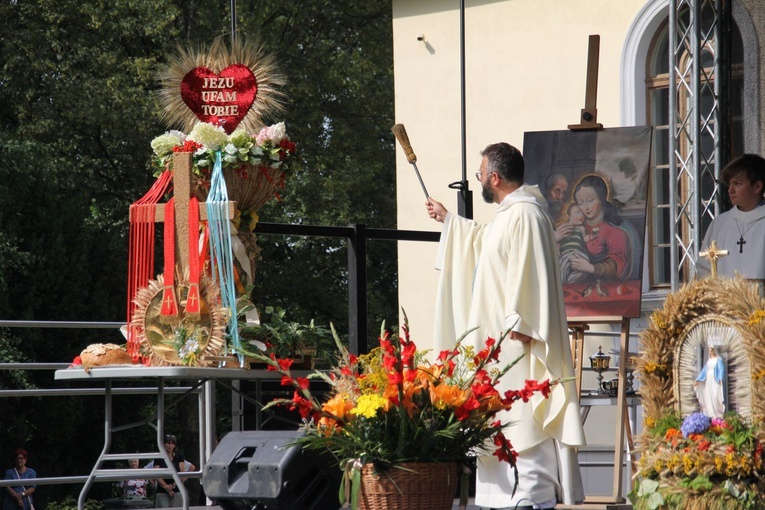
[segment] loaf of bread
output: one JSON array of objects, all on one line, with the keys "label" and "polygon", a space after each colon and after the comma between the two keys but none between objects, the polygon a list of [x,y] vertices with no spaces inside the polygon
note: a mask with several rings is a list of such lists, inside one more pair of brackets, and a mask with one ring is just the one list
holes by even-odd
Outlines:
[{"label": "loaf of bread", "polygon": [[80,358],[83,366],[90,367],[112,365],[117,365],[132,364],[132,358],[123,348],[115,344],[107,343],[109,344],[92,344],[82,351]]}]

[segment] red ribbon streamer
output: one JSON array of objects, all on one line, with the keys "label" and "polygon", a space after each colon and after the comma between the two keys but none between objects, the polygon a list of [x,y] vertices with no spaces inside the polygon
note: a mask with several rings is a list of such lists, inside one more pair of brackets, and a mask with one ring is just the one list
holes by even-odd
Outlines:
[{"label": "red ribbon streamer", "polygon": [[173,317],[178,315],[178,309],[176,301],[174,283],[175,261],[175,219],[174,198],[170,198],[165,207],[164,240],[164,287],[162,305],[160,315],[164,317]]},{"label": "red ribbon streamer", "polygon": [[134,300],[138,289],[147,286],[154,270],[154,241],[156,205],[172,184],[172,175],[171,171],[165,171],[159,177],[148,192],[142,197],[130,206],[129,215],[130,220],[128,258],[127,319],[127,351],[131,356],[134,362],[140,361],[139,346],[136,329],[131,324],[136,307]]},{"label": "red ribbon streamer", "polygon": [[200,314],[200,293],[199,289],[200,275],[199,233],[199,201],[193,196],[189,202],[189,244],[188,248],[189,252],[189,287],[185,311],[189,314]]}]

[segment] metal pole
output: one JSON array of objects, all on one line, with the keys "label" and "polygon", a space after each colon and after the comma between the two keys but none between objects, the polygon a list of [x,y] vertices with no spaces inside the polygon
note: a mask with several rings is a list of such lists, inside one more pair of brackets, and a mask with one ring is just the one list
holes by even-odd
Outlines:
[{"label": "metal pole", "polygon": [[679,281],[677,226],[678,216],[677,171],[677,138],[678,134],[677,95],[677,73],[676,69],[677,61],[677,0],[670,0],[669,5],[668,44],[669,72],[668,97],[669,122],[668,172],[670,203],[670,220],[669,224],[670,242],[670,256],[671,260],[670,273],[670,287],[673,292],[678,289]]},{"label": "metal pole", "polygon": [[231,38],[232,46],[236,39],[236,0],[230,0],[231,26]]},{"label": "metal pole", "polygon": [[465,4],[464,0],[460,0],[460,77],[461,127],[461,156],[462,162],[461,177],[461,181],[449,184],[449,188],[458,190],[458,214],[469,219],[473,219],[473,212],[472,193],[469,188],[467,177],[466,131],[466,113],[465,58]]}]

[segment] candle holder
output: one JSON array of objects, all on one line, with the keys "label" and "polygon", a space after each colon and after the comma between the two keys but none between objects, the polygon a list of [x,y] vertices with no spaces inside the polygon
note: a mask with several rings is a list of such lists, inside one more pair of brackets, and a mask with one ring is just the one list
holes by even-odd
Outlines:
[{"label": "candle holder", "polygon": [[634,381],[634,371],[637,365],[638,357],[635,355],[630,355],[628,358],[627,368],[626,369],[627,373],[626,382],[626,386],[625,390],[627,394],[634,394],[635,392],[633,385]]},{"label": "candle holder", "polygon": [[609,369],[610,363],[610,357],[602,352],[602,346],[599,346],[598,353],[589,357],[591,364],[591,368],[597,373],[598,387],[596,391],[597,394],[606,394],[607,392],[603,386],[603,380],[604,378],[602,374]]}]

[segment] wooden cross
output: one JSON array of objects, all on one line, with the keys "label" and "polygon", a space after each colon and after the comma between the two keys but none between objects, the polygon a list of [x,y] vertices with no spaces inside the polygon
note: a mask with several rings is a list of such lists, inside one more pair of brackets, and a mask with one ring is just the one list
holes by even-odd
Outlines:
[{"label": "wooden cross", "polygon": [[[189,264],[188,256],[189,244],[189,201],[191,192],[192,153],[175,153],[173,161],[173,181],[175,213],[175,237],[176,265],[181,278],[186,277]],[[166,204],[159,204],[156,210],[155,222],[164,222]],[[228,208],[229,220],[235,217],[236,202],[228,201]],[[207,210],[204,202],[200,202],[200,220],[207,220]]]},{"label": "wooden cross", "polygon": [[724,256],[729,254],[728,250],[718,248],[715,240],[713,240],[707,250],[700,253],[699,255],[705,257],[709,261],[711,270],[711,278],[717,278],[717,261]]},{"label": "wooden cross", "polygon": [[746,242],[743,237],[744,236],[741,236],[739,241],[736,243],[739,247],[739,253],[743,253],[743,245],[747,243]]}]

